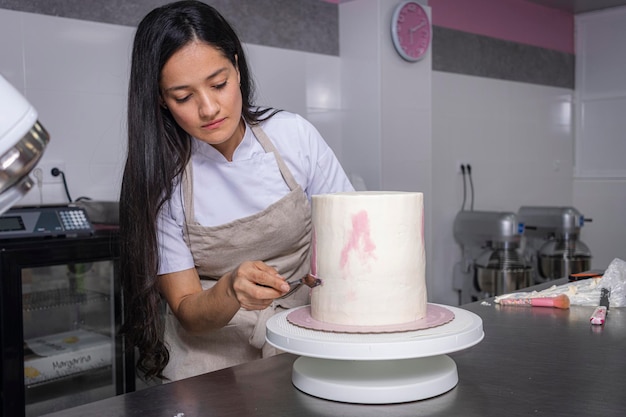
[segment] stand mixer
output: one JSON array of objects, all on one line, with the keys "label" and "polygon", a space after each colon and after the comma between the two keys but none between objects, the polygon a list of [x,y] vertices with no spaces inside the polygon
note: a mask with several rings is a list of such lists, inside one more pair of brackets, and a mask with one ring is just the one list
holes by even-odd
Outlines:
[{"label": "stand mixer", "polygon": [[460,300],[461,304],[514,291],[531,285],[533,273],[531,266],[527,265],[521,253],[521,244],[524,227],[518,220],[516,214],[507,212],[475,211],[460,211],[456,216],[453,228],[454,237],[462,250],[462,260],[455,265],[454,277],[455,287],[460,293]]},{"label": "stand mixer", "polygon": [[586,219],[574,207],[526,206],[521,206],[518,213],[519,220],[523,222],[525,226],[526,247],[525,251],[527,257],[536,267],[535,281],[539,283],[568,276],[572,273],[582,272],[590,269],[592,255],[586,244],[579,240],[581,229],[586,221],[590,223],[591,219]]},{"label": "stand mixer", "polygon": [[34,183],[29,174],[40,159],[49,140],[49,135],[37,120],[37,112],[15,88],[0,75],[0,215],[25,195],[32,187]]}]

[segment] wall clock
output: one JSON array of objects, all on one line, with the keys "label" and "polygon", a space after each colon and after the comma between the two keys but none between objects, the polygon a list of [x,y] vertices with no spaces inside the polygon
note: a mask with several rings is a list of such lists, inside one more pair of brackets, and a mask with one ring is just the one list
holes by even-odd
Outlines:
[{"label": "wall clock", "polygon": [[410,62],[415,62],[421,60],[426,54],[432,41],[432,33],[431,22],[423,6],[415,1],[403,1],[397,5],[394,11],[391,24],[391,33],[394,46],[399,55],[404,59]]}]

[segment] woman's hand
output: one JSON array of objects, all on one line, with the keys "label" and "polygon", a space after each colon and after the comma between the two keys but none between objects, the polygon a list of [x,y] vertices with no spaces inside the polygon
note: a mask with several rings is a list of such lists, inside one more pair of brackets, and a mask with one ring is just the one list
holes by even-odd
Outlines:
[{"label": "woman's hand", "polygon": [[159,289],[166,299],[172,311],[186,330],[193,333],[199,333],[223,327],[228,323],[240,308],[251,310],[262,310],[269,306],[274,299],[283,295],[289,291],[289,286],[274,268],[260,261],[248,261],[242,263],[235,269],[218,280],[213,287],[203,291],[198,274],[195,268],[159,276]]},{"label": "woman's hand", "polygon": [[234,270],[230,274],[230,287],[234,295],[242,308],[249,310],[261,310],[267,308],[273,300],[283,295],[289,291],[289,286],[285,281],[284,277],[280,276],[276,269],[268,265],[261,261],[246,261],[241,264]]}]

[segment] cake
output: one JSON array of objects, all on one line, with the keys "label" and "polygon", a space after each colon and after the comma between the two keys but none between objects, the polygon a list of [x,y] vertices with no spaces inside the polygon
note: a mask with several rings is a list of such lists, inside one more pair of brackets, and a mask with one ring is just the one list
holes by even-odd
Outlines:
[{"label": "cake", "polygon": [[369,191],[316,195],[312,197],[313,236],[311,262],[311,274],[321,280],[321,284],[311,291],[311,317],[320,322],[353,326],[385,326],[413,322],[426,317],[427,297],[425,279],[425,261],[423,203],[423,194],[416,192],[383,192]]}]

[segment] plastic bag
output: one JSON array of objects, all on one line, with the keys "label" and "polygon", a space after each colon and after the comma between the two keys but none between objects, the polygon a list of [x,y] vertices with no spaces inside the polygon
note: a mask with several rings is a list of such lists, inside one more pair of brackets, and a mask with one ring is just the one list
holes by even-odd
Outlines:
[{"label": "plastic bag", "polygon": [[498,304],[500,299],[518,298],[553,297],[562,294],[566,294],[570,300],[570,305],[597,306],[599,303],[601,290],[603,287],[611,290],[609,299],[610,307],[622,307],[626,306],[626,262],[616,257],[611,263],[601,278],[592,278],[550,287],[541,291],[523,292],[518,292],[495,297],[494,301]]},{"label": "plastic bag", "polygon": [[599,288],[607,288],[611,291],[609,299],[610,305],[612,307],[621,307],[626,306],[626,262],[616,257],[611,263],[598,283]]}]

